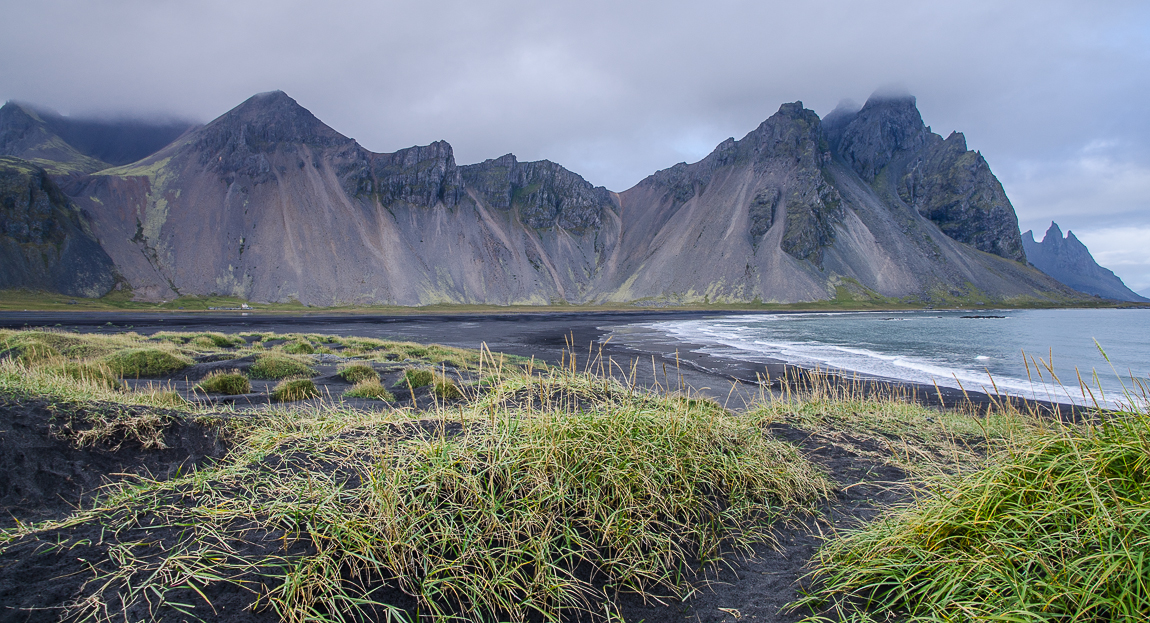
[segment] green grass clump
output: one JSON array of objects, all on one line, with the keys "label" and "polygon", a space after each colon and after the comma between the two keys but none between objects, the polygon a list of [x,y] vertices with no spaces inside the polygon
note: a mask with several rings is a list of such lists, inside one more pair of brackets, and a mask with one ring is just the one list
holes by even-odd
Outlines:
[{"label": "green grass clump", "polygon": [[407,387],[409,384],[411,388],[419,388],[430,385],[435,381],[435,375],[431,370],[414,368],[409,368],[404,371],[404,375],[394,384],[394,387]]},{"label": "green grass clump", "polygon": [[17,359],[23,362],[33,364],[55,359],[59,357],[77,359],[106,353],[112,351],[112,344],[123,346],[132,342],[124,336],[98,336],[43,330],[31,330],[29,331],[4,331],[0,338],[0,356]]},{"label": "green grass clump", "polygon": [[104,358],[105,362],[114,373],[122,377],[131,378],[159,376],[185,368],[193,363],[190,358],[170,351],[156,348],[131,348],[112,353]]},{"label": "green grass clump", "polygon": [[244,345],[246,342],[242,337],[226,335],[218,332],[208,332],[199,334],[198,338],[205,338],[212,343],[213,346],[220,348],[229,348]]},{"label": "green grass clump", "polygon": [[60,353],[56,349],[49,345],[32,341],[27,342],[12,344],[8,348],[4,350],[3,355],[26,364],[36,364],[57,359],[60,357]]},{"label": "green grass clump", "polygon": [[291,354],[314,354],[316,351],[315,347],[309,342],[301,340],[286,344],[283,348],[284,352]]},{"label": "green grass clump", "polygon": [[395,400],[395,396],[382,385],[378,378],[366,378],[358,382],[351,388],[344,392],[344,397],[374,399],[378,399],[390,402]]},{"label": "green grass clump", "polygon": [[211,373],[199,382],[196,388],[209,393],[216,393],[228,395],[236,395],[249,393],[251,389],[250,381],[239,370],[224,371],[218,370]]},{"label": "green grass clump", "polygon": [[308,376],[314,375],[314,370],[298,359],[275,353],[267,353],[259,356],[249,370],[251,378],[271,380],[278,380],[291,377]]},{"label": "green grass clump", "polygon": [[192,346],[200,348],[213,348],[217,345],[208,337],[204,336],[198,336],[192,339],[187,343]]},{"label": "green grass clump", "polygon": [[462,398],[463,394],[454,381],[448,378],[442,376],[438,376],[435,380],[433,390],[437,397],[448,399],[455,399]]},{"label": "green grass clump", "polygon": [[88,383],[114,390],[122,389],[122,385],[119,376],[106,364],[98,362],[79,362],[64,361],[47,365],[40,368],[44,373],[62,376],[84,383]]},{"label": "green grass clump", "polygon": [[320,396],[320,393],[312,380],[307,378],[284,379],[275,386],[271,393],[271,397],[275,400],[281,402],[287,402],[305,400]]},{"label": "green grass clump", "polygon": [[916,621],[1142,621],[1150,611],[1150,450],[1150,415],[1127,413],[1094,428],[1064,427],[1018,440],[975,473],[946,480],[933,497],[828,544],[819,554],[821,589],[798,603],[820,609],[828,607],[841,619],[859,620],[869,611]]},{"label": "green grass clump", "polygon": [[369,365],[360,363],[345,366],[340,368],[338,373],[339,377],[348,382],[355,384],[360,383],[361,381],[373,379],[379,381],[379,375],[377,371]]}]

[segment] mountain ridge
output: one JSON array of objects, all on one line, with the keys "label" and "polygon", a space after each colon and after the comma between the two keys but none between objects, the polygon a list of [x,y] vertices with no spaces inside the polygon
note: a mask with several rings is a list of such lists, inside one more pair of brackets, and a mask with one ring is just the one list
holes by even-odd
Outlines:
[{"label": "mountain ridge", "polygon": [[159,150],[193,127],[193,123],[182,121],[151,121],[127,118],[111,119],[65,117],[53,111],[10,100],[0,108],[0,155],[15,156],[30,161],[56,175],[81,174],[135,162]]},{"label": "mountain ridge", "polygon": [[1147,298],[1132,291],[1111,271],[1097,264],[1085,245],[1079,241],[1072,231],[1068,231],[1064,237],[1060,228],[1053,220],[1040,244],[1034,240],[1033,231],[1029,230],[1021,236],[1031,262],[1035,267],[1070,287],[1085,293],[1111,299],[1132,302],[1150,302]]},{"label": "mountain ridge", "polygon": [[[188,294],[227,294],[255,301],[297,300],[309,304],[378,303],[408,305],[439,303],[533,304],[568,303],[815,301],[848,294],[928,303],[970,297],[1001,301],[1064,301],[1080,296],[1030,266],[1009,241],[1020,238],[1012,207],[981,155],[967,150],[961,134],[942,139],[923,124],[913,98],[873,98],[857,111],[829,115],[826,123],[799,102],[785,104],[740,140],[724,140],[703,160],[658,171],[622,193],[598,187],[552,161],[521,162],[511,155],[459,166],[445,141],[377,154],[327,126],[283,92],[261,93],[137,162],[68,177],[61,186],[92,219],[93,230],[138,298],[153,300]],[[988,218],[996,210],[1009,218]]]}]

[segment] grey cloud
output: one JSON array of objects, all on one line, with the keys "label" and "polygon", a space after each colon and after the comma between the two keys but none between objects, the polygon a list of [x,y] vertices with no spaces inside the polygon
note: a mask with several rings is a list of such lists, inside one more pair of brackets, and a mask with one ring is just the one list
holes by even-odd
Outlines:
[{"label": "grey cloud", "polygon": [[[1150,82],[1150,9],[1144,2],[976,1],[959,3],[875,2],[543,2],[528,0],[481,2],[348,2],[252,1],[47,0],[8,6],[0,31],[0,97],[30,101],[73,114],[134,113],[210,120],[259,90],[283,89],[331,126],[373,150],[386,151],[442,139],[452,142],[459,162],[474,162],[512,151],[523,160],[550,158],[613,190],[623,190],[657,169],[700,158],[727,136],[741,137],[787,101],[799,100],[824,116],[845,97],[860,101],[891,84],[916,94],[925,121],[941,134],[961,130],[1000,175],[1025,224],[1106,214],[1116,220],[1146,218],[1147,200],[1108,191],[1106,181],[1129,171],[1150,171],[1150,117],[1143,113]],[[1086,145],[1119,142],[1096,171],[1076,165]]]}]

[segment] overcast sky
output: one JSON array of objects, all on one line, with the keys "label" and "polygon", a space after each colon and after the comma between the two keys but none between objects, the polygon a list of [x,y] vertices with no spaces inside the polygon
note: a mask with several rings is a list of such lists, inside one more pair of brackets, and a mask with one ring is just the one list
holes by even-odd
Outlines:
[{"label": "overcast sky", "polygon": [[7,0],[0,28],[0,98],[27,101],[74,115],[160,115],[208,121],[257,92],[281,88],[332,127],[376,152],[447,139],[461,165],[513,152],[522,160],[551,159],[612,190],[624,190],[657,169],[700,159],[727,136],[741,137],[786,102],[799,100],[823,116],[846,97],[862,103],[875,88],[901,85],[917,96],[924,121],[943,136],[957,129],[986,157],[1015,205],[1023,231],[1034,228],[1039,240],[1052,219],[1084,241],[1099,261],[1139,291],[1150,284],[1150,2],[1058,1],[867,2],[611,1],[550,2],[545,0],[432,2],[179,0]]}]

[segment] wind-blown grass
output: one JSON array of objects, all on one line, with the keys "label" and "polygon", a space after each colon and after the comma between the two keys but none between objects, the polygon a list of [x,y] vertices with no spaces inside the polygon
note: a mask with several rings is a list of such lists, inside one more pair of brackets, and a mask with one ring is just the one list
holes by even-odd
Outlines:
[{"label": "wind-blown grass", "polygon": [[462,398],[464,395],[454,380],[442,375],[436,375],[433,387],[433,392],[437,397],[450,400],[455,399]]},{"label": "wind-blown grass", "polygon": [[366,380],[374,380],[378,382],[380,377],[378,372],[368,364],[357,363],[346,365],[341,367],[338,372],[338,376],[349,383],[357,384]]},{"label": "wind-blown grass", "polygon": [[238,370],[227,371],[219,370],[209,374],[197,384],[197,389],[207,392],[228,395],[236,395],[249,393],[251,389],[250,381]]},{"label": "wind-blown grass", "polygon": [[409,387],[415,389],[431,385],[435,380],[435,374],[429,369],[409,368],[404,371],[403,376],[395,382],[394,387]]},{"label": "wind-blown grass", "polygon": [[193,363],[191,359],[180,354],[157,348],[132,348],[118,351],[107,356],[104,360],[113,373],[119,376],[128,378],[158,376],[182,369]]},{"label": "wind-blown grass", "polygon": [[305,400],[321,396],[320,393],[312,380],[307,378],[292,378],[282,380],[273,389],[271,393],[272,399],[282,402],[287,402]]},{"label": "wind-blown grass", "polygon": [[795,605],[830,609],[826,617],[837,620],[870,620],[871,612],[912,621],[1024,621],[1125,622],[1144,621],[1150,614],[1150,417],[1143,411],[1109,415],[1103,423],[1094,427],[1054,426],[1028,436],[1015,438],[980,471],[940,480],[933,495],[878,522],[829,542],[818,556],[818,590]]},{"label": "wind-blown grass", "polygon": [[304,340],[301,340],[285,344],[283,348],[284,352],[291,354],[314,354],[316,351],[315,347],[309,342]]},{"label": "wind-blown grass", "polygon": [[[555,620],[569,610],[612,612],[617,589],[680,598],[692,592],[701,567],[767,539],[771,522],[806,508],[825,493],[829,483],[791,445],[769,438],[754,419],[736,417],[710,403],[639,393],[613,381],[553,371],[543,377],[502,371],[486,394],[414,422],[409,412],[368,413],[330,409],[273,413],[231,422],[234,450],[221,464],[170,480],[120,484],[93,508],[66,520],[67,525],[96,521],[125,544],[94,572],[86,597],[74,603],[68,615],[109,619],[147,599],[150,608],[191,606],[173,602],[183,589],[230,581],[269,587],[259,598],[286,621],[355,620],[364,617],[407,618],[380,588],[389,584],[414,600],[420,616],[432,620]],[[162,541],[147,549],[128,546],[140,529]],[[155,532],[161,526],[183,526],[178,531]],[[275,543],[252,543],[267,534]],[[209,609],[199,600],[193,614]]]},{"label": "wind-blown grass", "polygon": [[375,379],[369,377],[362,380],[357,383],[351,388],[344,392],[344,397],[372,399],[376,399],[390,402],[395,400],[395,396],[382,385],[377,376]]},{"label": "wind-blown grass", "polygon": [[291,356],[275,353],[268,353],[259,356],[249,370],[249,375],[253,378],[259,379],[278,380],[293,377],[314,375],[314,370],[300,360]]}]

